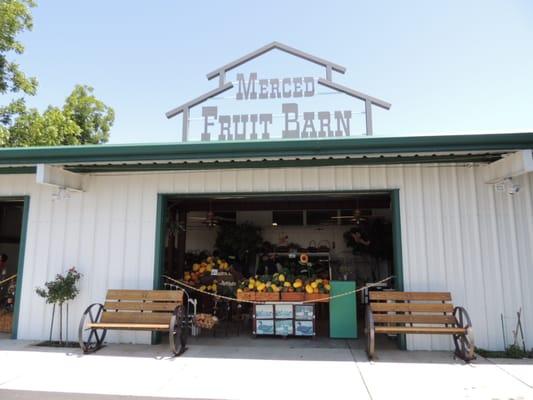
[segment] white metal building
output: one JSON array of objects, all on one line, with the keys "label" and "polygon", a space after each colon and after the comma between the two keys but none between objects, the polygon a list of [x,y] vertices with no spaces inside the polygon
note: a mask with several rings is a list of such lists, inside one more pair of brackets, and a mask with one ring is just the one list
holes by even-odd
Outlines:
[{"label": "white metal building", "polygon": [[[503,349],[501,317],[512,318],[521,307],[527,348],[533,347],[533,158],[533,133],[389,138],[366,137],[362,138],[136,145],[112,145],[75,147],[0,149],[0,200],[21,200],[24,206],[13,337],[21,339],[47,339],[51,315],[49,306],[35,294],[34,288],[74,265],[82,274],[80,295],[71,305],[70,336],[74,338],[80,314],[88,304],[103,301],[107,288],[129,288],[150,289],[159,284],[161,209],[165,195],[196,194],[317,193],[389,191],[397,197],[399,225],[395,253],[399,260],[401,280],[404,290],[451,291],[455,304],[465,306],[472,318],[477,346],[490,349]],[[449,349],[452,343],[448,337],[413,335],[407,339],[407,349]],[[113,332],[108,341],[149,342],[150,334],[135,332]],[[42,170],[43,165],[58,167],[51,176],[37,179],[36,170]]]}]

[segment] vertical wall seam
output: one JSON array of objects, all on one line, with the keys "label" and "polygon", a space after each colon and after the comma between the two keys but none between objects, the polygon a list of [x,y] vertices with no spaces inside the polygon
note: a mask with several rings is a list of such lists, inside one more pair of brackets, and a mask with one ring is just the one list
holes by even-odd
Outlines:
[{"label": "vertical wall seam", "polygon": [[[526,258],[525,267],[527,272],[528,265],[527,260],[529,259],[532,264],[533,262],[533,201],[532,197],[533,191],[533,173],[529,173],[524,179],[524,186],[522,191],[526,197],[523,208],[525,214],[521,220],[531,221],[526,223],[527,235],[528,233],[529,246],[526,245]],[[529,327],[533,325],[530,309],[531,305],[524,296],[523,300],[523,311],[525,311],[523,315],[527,315],[524,319],[524,328],[525,332],[529,332]],[[529,289],[524,292],[531,293],[533,282],[533,270],[528,277],[526,274],[526,279]],[[528,348],[530,348],[532,344],[528,344]],[[529,314],[530,318],[526,318]],[[525,338],[526,342],[527,338]]]},{"label": "vertical wall seam", "polygon": [[[47,246],[47,260],[45,274],[45,280],[46,278],[47,280],[50,275],[50,270],[51,262],[50,258],[51,250],[50,246],[51,247],[53,243],[52,230],[53,232],[53,223],[55,212],[55,208],[54,201],[50,200],[51,203],[50,212],[49,230],[48,237],[49,238]],[[41,335],[42,338],[44,332],[46,328],[43,323]],[[44,308],[43,313],[45,310]],[[46,319],[46,317],[43,318]]]},{"label": "vertical wall seam", "polygon": [[474,214],[476,230],[475,231],[476,245],[477,251],[480,257],[480,265],[481,279],[484,301],[483,307],[484,311],[485,335],[486,342],[490,341],[489,340],[488,331],[489,333],[489,321],[487,317],[488,313],[488,304],[486,283],[484,278],[486,278],[483,272],[484,259],[484,255],[481,237],[480,212],[480,206],[478,190],[477,185],[477,177],[474,169],[470,167],[469,171],[471,178],[473,182],[473,189],[475,210]]},{"label": "vertical wall seam", "polygon": [[[29,218],[28,223],[28,230],[32,229],[35,233],[32,244],[28,241],[29,235],[26,239],[26,247],[25,251],[27,252],[29,248],[32,248],[32,264],[28,265],[26,262],[26,254],[24,257],[24,269],[26,273],[24,274],[23,279],[27,279],[31,282],[35,275],[36,262],[37,258],[37,244],[39,241],[39,237],[40,215],[42,206],[40,188],[38,187],[33,196],[30,197],[30,202],[33,202],[28,213],[32,215],[32,208],[34,209],[33,221],[34,227],[30,227],[33,218]],[[17,336],[20,337],[21,329],[21,322],[25,322],[32,321],[32,311],[34,307],[28,306],[27,308],[28,318],[22,320],[23,313],[22,304],[30,301],[29,297],[27,300],[21,297],[20,300],[19,311],[20,309]],[[22,324],[22,328],[23,333],[25,328],[25,323]],[[26,270],[29,266],[30,271]]]},{"label": "vertical wall seam", "polygon": [[[493,226],[492,233],[493,239],[498,258],[498,269],[500,277],[499,278],[501,294],[501,298],[504,299],[506,298],[506,292],[504,284],[503,268],[502,251],[500,247],[499,227],[499,219],[497,214],[498,208],[497,200],[495,191],[491,191],[492,195],[490,197],[492,210],[491,214],[492,228]],[[505,300],[501,304],[501,313],[505,314],[506,306]]]},{"label": "vertical wall seam", "polygon": [[[140,188],[141,188],[140,192],[140,212],[139,217],[141,222],[140,227],[138,234],[138,243],[141,244],[142,242],[142,236],[144,229],[143,230],[144,221],[144,206],[145,196],[144,191],[145,193],[144,187],[145,179],[141,177]],[[140,281],[142,265],[140,261],[141,259],[141,248],[140,244],[137,248],[137,261],[138,259],[137,276],[136,280],[137,282],[137,287],[141,286]],[[174,189],[175,181],[173,178],[172,183]],[[156,199],[157,202],[157,196]]]},{"label": "vertical wall seam", "polygon": [[[453,169],[454,184],[455,188],[454,188],[456,200],[458,215],[457,223],[459,232],[459,237],[462,238],[464,233],[462,217],[461,211],[462,205],[461,199],[459,194],[460,190],[457,167],[455,166]],[[462,292],[465,304],[469,304],[468,296],[467,294],[466,285],[464,281],[465,275],[465,253],[463,244],[461,240],[459,240],[459,244],[461,259],[461,272],[463,277]]]}]

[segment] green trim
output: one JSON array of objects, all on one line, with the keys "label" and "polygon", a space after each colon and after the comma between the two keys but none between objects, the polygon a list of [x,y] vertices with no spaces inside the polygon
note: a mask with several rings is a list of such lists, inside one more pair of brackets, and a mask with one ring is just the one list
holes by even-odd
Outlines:
[{"label": "green trim", "polygon": [[280,157],[351,155],[403,153],[427,153],[465,151],[503,151],[533,148],[533,132],[524,133],[501,134],[457,135],[396,137],[355,137],[328,139],[311,139],[289,140],[254,141],[200,142],[121,145],[96,145],[20,148],[0,148],[0,164],[72,163],[165,160],[206,160],[266,157]]},{"label": "green trim", "polygon": [[24,196],[23,201],[24,201],[21,232],[21,236],[19,246],[19,251],[17,273],[17,279],[15,297],[14,311],[12,332],[11,339],[17,339],[21,297],[22,293],[22,287],[25,252],[27,234],[30,200],[30,196]]},{"label": "green trim", "polygon": [[[396,277],[395,282],[395,289],[399,291],[404,291],[403,259],[402,246],[401,218],[400,193],[399,189],[391,190],[391,197],[393,228],[393,270]],[[401,350],[406,350],[406,336],[402,334],[398,336],[398,345]]]},{"label": "green trim", "polygon": [[[155,251],[154,267],[153,286],[153,290],[161,289],[162,287],[161,275],[164,270],[165,250],[164,242],[165,234],[166,209],[167,201],[167,195],[158,194],[157,199],[156,224]],[[151,340],[152,344],[157,344],[161,342],[161,334],[158,332],[152,332],[152,336]]]},{"label": "green trim", "polygon": [[156,225],[155,252],[153,287],[154,290],[161,289],[162,285],[161,276],[164,269],[165,247],[164,249],[165,227],[167,198],[166,195],[158,194],[157,199]]},{"label": "green trim", "polygon": [[160,163],[138,164],[118,164],[66,166],[67,170],[78,173],[101,173],[124,172],[136,172],[151,171],[149,172],[180,170],[203,170],[249,168],[281,168],[356,165],[399,165],[427,163],[490,163],[500,159],[502,154],[487,154],[447,155],[412,156],[376,157],[309,159],[298,159],[249,161],[202,162]]},{"label": "green trim", "polygon": [[403,258],[402,249],[401,216],[399,189],[395,189],[390,192],[391,196],[393,227],[393,232],[394,254],[393,252],[394,273],[396,277],[395,282],[395,289],[399,291],[404,291],[403,276]]},{"label": "green trim", "polygon": [[35,174],[36,172],[36,167],[3,167],[1,168],[0,169],[0,175],[5,174]]}]

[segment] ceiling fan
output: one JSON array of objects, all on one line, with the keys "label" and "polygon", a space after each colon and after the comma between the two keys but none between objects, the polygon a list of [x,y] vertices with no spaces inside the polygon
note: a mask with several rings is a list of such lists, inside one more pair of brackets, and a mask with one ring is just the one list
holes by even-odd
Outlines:
[{"label": "ceiling fan", "polygon": [[336,216],[331,217],[332,219],[339,220],[343,220],[357,224],[361,224],[360,223],[368,220],[368,219],[372,214],[372,210],[370,209],[365,209],[355,208],[352,215]]},{"label": "ceiling fan", "polygon": [[189,219],[194,220],[200,221],[200,223],[208,227],[209,228],[213,228],[219,225],[224,222],[236,222],[235,218],[230,218],[226,217],[218,216],[213,212],[211,208],[211,204],[210,203],[210,208],[205,217],[200,217],[192,216],[188,217]]}]

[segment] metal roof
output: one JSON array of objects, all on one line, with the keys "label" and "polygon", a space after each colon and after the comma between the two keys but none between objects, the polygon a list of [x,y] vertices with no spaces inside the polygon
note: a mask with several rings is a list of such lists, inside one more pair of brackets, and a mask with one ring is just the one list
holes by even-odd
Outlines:
[{"label": "metal roof", "polygon": [[78,172],[105,172],[118,171],[230,168],[244,168],[325,165],[350,165],[460,162],[491,162],[501,158],[502,154],[521,149],[533,149],[533,132],[523,133],[456,135],[395,137],[363,137],[287,140],[207,142],[99,145],[17,148],[0,148],[0,173],[31,173],[37,163],[64,165],[66,169]]}]

